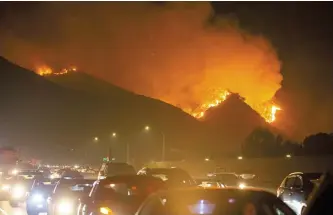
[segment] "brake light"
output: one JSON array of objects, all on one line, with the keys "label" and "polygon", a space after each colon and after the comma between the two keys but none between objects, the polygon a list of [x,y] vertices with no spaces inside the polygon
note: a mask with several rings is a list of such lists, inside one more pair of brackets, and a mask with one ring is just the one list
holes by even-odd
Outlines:
[{"label": "brake light", "polygon": [[100,213],[107,215],[109,215],[113,214],[112,210],[110,208],[106,207],[101,207],[100,209]]}]

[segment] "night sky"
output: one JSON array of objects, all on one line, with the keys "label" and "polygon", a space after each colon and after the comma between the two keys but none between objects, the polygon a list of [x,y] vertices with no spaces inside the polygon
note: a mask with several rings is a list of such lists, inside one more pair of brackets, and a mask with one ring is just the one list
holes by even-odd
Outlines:
[{"label": "night sky", "polygon": [[[284,109],[279,114],[277,124],[280,124],[282,129],[290,131],[294,137],[298,137],[320,131],[329,132],[333,132],[333,115],[331,110],[333,109],[333,64],[332,60],[333,52],[333,32],[331,15],[333,12],[332,2],[258,2],[254,3],[246,2],[213,2],[213,8],[216,14],[230,16],[238,20],[241,28],[252,33],[262,35],[270,41],[277,52],[279,58],[282,63],[282,68],[281,72],[283,76],[282,87],[276,94],[276,101]],[[0,27],[5,28],[8,23],[4,22],[5,13],[14,13],[19,17],[23,17],[41,3],[0,3]],[[44,22],[41,18],[40,22]]]}]

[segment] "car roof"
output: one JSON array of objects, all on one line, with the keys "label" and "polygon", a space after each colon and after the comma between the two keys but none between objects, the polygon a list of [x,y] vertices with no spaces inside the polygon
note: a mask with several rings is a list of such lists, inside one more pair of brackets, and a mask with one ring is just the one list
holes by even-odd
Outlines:
[{"label": "car roof", "polygon": [[291,173],[287,176],[298,175],[306,175],[304,176],[309,175],[320,175],[324,173],[318,172],[294,172],[292,173]]},{"label": "car roof", "polygon": [[187,171],[181,168],[175,167],[171,167],[173,168],[145,168],[141,169],[144,170],[156,172],[162,171],[165,172],[176,172],[174,171],[179,172],[187,172]]},{"label": "car roof", "polygon": [[133,166],[129,164],[124,162],[109,162],[104,164],[111,165],[120,165],[129,166]]},{"label": "car roof", "polygon": [[92,184],[97,180],[91,179],[61,179],[57,182],[61,184],[63,183],[66,184]]},{"label": "car roof", "polygon": [[108,177],[105,179],[100,180],[104,185],[104,183],[121,182],[125,182],[141,180],[144,181],[144,180],[149,181],[159,181],[163,182],[160,178],[152,177],[154,176],[140,175],[115,175],[117,176]]},{"label": "car roof", "polygon": [[201,192],[204,194],[219,194],[224,195],[222,194],[231,195],[239,195],[256,198],[264,198],[277,199],[276,195],[273,194],[268,192],[261,189],[255,188],[240,189],[231,187],[227,188],[212,188],[208,189],[196,188],[183,188],[168,190],[164,190],[156,192],[156,195],[161,196],[166,196],[170,195],[181,196],[188,194],[187,193],[191,195],[196,193],[196,194]]}]

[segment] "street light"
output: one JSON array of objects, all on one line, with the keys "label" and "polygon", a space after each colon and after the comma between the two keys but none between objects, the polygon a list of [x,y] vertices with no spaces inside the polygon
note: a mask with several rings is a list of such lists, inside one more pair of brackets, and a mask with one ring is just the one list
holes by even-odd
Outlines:
[{"label": "street light", "polygon": [[236,159],[241,160],[244,158],[242,156],[237,156],[239,157]]},{"label": "street light", "polygon": [[207,162],[211,160],[209,158],[205,158],[205,162],[206,160]]},{"label": "street light", "polygon": [[145,126],[144,130],[145,128],[145,131],[149,131],[150,129],[150,127],[149,126]]},{"label": "street light", "polygon": [[117,135],[116,131],[115,133],[114,131],[112,134],[112,137],[116,137]]},{"label": "street light", "polygon": [[290,159],[292,157],[289,153],[288,155],[287,153],[286,158]]},{"label": "street light", "polygon": [[99,139],[96,135],[96,137],[94,137],[94,141],[97,142],[99,141]]}]

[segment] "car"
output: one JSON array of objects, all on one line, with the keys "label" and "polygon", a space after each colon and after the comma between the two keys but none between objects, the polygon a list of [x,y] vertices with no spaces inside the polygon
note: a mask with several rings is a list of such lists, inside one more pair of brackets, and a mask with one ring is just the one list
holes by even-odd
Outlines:
[{"label": "car", "polygon": [[325,172],[315,184],[315,186],[313,192],[311,193],[309,198],[307,202],[307,206],[304,211],[304,215],[329,215],[333,214],[332,200],[333,198],[333,176],[331,172]]},{"label": "car", "polygon": [[225,186],[225,185],[221,183],[217,180],[212,179],[208,178],[203,178],[205,179],[195,179],[196,182],[199,187],[206,188],[224,188]]},{"label": "car", "polygon": [[38,171],[41,172],[45,179],[46,178],[50,178],[51,174],[51,172],[49,168],[44,168],[46,167],[42,168],[39,168]]},{"label": "car", "polygon": [[117,175],[119,176],[108,177],[108,178],[96,181],[91,192],[88,197],[82,199],[81,203],[79,207],[79,215],[89,215],[112,214],[111,211],[112,211],[116,214],[129,215],[133,215],[144,200],[148,196],[153,193],[159,190],[165,189],[165,183],[160,179],[152,176],[138,175]]},{"label": "car", "polygon": [[11,181],[11,185],[9,193],[9,204],[14,208],[19,206],[20,204],[25,202],[31,190],[33,184],[36,179],[43,179],[43,175],[40,172],[36,171],[23,171],[16,174],[18,175],[12,176],[9,180]]},{"label": "car", "polygon": [[12,182],[11,180],[6,178],[2,178],[0,181],[0,201],[5,200],[7,200],[9,198],[11,186],[12,186]]},{"label": "car", "polygon": [[30,215],[36,215],[47,214],[48,210],[48,206],[47,201],[49,197],[50,197],[53,190],[54,190],[55,184],[49,179],[40,180],[36,179],[29,194],[27,198],[26,205],[27,214]]},{"label": "car", "polygon": [[105,162],[107,163],[103,163],[98,174],[98,179],[103,179],[107,177],[110,177],[118,175],[130,175],[128,174],[136,175],[136,172],[133,166],[126,163],[114,162]]},{"label": "car", "polygon": [[84,178],[78,171],[70,169],[63,169],[60,173],[60,177],[64,179],[82,179]]},{"label": "car", "polygon": [[247,215],[295,215],[294,211],[290,209],[287,205],[273,194],[261,190],[249,189],[244,190],[236,188],[214,189],[186,188],[181,189],[174,189],[166,191],[161,191],[153,194],[144,201],[137,211],[135,215],[166,215],[183,214],[181,215],[201,214],[208,215],[214,214]]},{"label": "car", "polygon": [[95,180],[83,179],[60,179],[57,183],[51,195],[47,200],[48,204],[48,215],[76,215],[79,204],[79,200],[89,194]]},{"label": "car", "polygon": [[225,172],[221,173],[217,173],[209,174],[209,177],[219,181],[225,185],[227,187],[241,187],[241,181],[239,175],[235,173],[231,172]]},{"label": "car", "polygon": [[141,175],[145,175],[152,176],[160,178],[167,183],[165,184],[170,188],[177,188],[184,187],[197,186],[195,180],[191,177],[189,173],[184,170],[180,168],[148,168],[146,167],[142,169],[136,174]]},{"label": "car", "polygon": [[307,206],[307,201],[309,196],[322,175],[322,173],[313,172],[313,173],[294,172],[285,177],[280,185],[277,190],[277,196],[294,210],[298,214],[302,214]]}]

